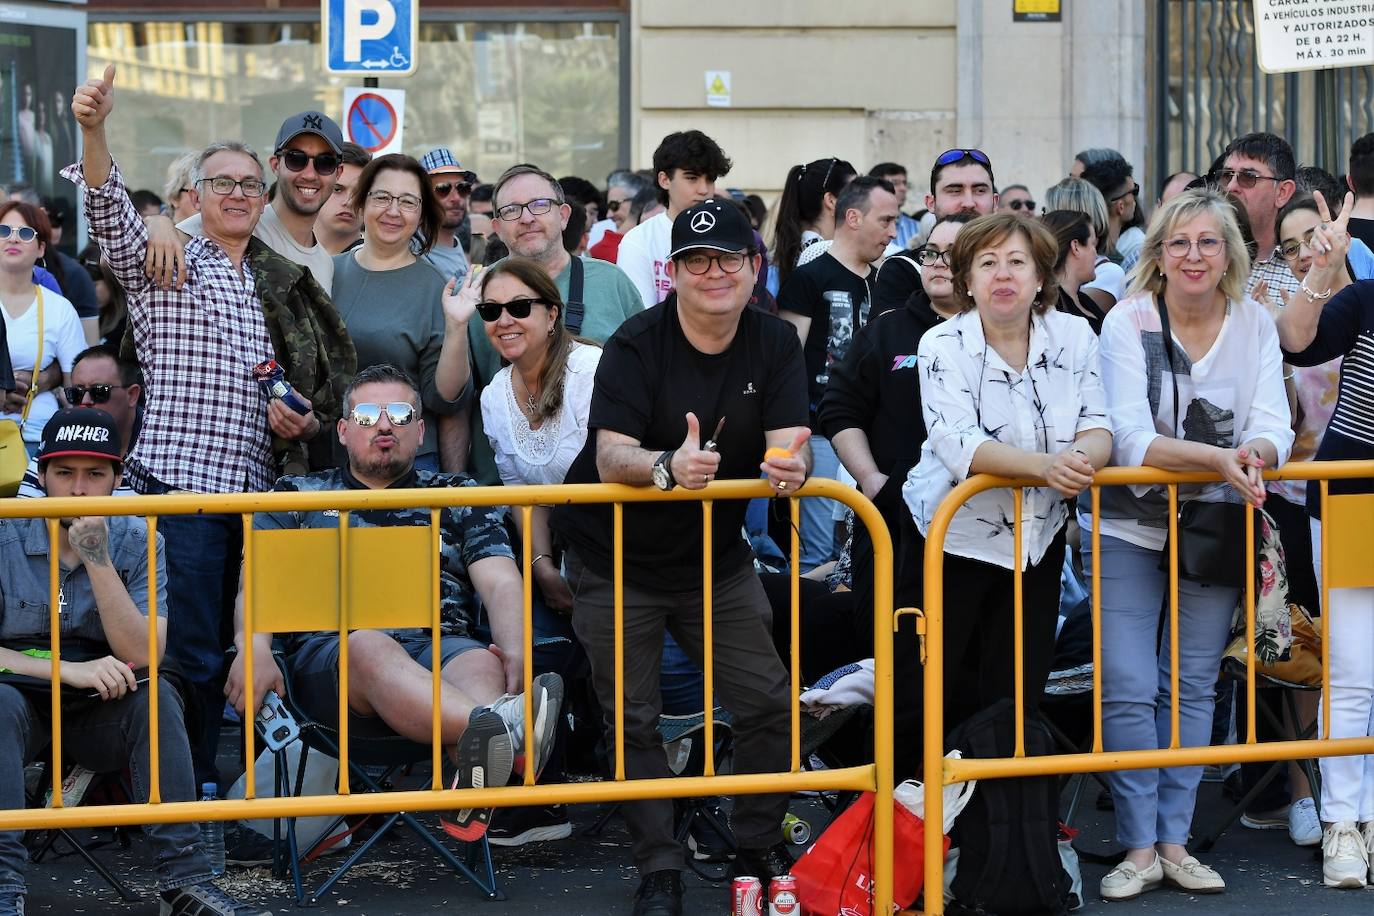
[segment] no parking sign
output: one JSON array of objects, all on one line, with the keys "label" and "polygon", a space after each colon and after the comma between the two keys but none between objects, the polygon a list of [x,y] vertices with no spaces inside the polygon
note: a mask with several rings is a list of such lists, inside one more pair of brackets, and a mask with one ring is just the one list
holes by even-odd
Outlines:
[{"label": "no parking sign", "polygon": [[405,90],[356,87],[349,87],[344,90],[343,105],[343,125],[346,138],[362,147],[375,156],[402,151]]}]

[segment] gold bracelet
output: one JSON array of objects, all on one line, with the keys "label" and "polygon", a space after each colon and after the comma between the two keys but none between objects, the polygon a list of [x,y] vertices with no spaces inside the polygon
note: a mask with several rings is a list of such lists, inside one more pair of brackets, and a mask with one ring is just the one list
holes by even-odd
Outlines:
[{"label": "gold bracelet", "polygon": [[548,554],[537,554],[531,561],[531,567],[541,559],[548,559],[552,562],[552,556]]}]

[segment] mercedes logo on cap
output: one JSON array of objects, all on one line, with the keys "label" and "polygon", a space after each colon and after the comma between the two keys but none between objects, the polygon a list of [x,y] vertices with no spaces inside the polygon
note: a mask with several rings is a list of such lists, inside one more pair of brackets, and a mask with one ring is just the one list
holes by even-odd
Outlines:
[{"label": "mercedes logo on cap", "polygon": [[690,228],[695,232],[699,234],[706,233],[715,227],[716,223],[716,218],[710,212],[704,211],[700,211],[693,216],[690,223]]}]

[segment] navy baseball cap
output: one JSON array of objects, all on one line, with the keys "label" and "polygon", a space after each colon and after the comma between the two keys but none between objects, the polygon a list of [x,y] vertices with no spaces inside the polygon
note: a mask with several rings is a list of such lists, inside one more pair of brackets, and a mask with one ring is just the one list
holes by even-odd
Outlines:
[{"label": "navy baseball cap", "polygon": [[70,408],[57,411],[44,426],[37,459],[40,466],[55,457],[76,456],[110,459],[118,467],[122,462],[122,446],[120,434],[111,415],[95,408]]},{"label": "navy baseball cap", "polygon": [[710,198],[682,211],[675,219],[672,226],[670,258],[675,258],[684,252],[695,249],[707,249],[730,252],[739,252],[755,247],[755,235],[752,227],[738,205],[728,199]]},{"label": "navy baseball cap", "polygon": [[279,151],[295,137],[305,133],[313,134],[325,140],[335,155],[340,155],[342,151],[343,136],[339,125],[326,115],[318,111],[311,110],[299,113],[287,118],[281,125],[273,149]]}]

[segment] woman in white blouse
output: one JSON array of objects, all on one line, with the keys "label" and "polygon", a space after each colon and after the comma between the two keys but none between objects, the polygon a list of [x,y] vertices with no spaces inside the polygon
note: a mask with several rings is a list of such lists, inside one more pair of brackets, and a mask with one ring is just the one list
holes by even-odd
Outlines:
[{"label": "woman in white blouse", "polygon": [[[917,356],[922,404],[928,437],[902,491],[909,516],[903,518],[898,595],[920,606],[924,538],[939,504],[961,480],[978,473],[1045,481],[1022,492],[1022,556],[1014,556],[1013,491],[999,488],[976,495],[958,510],[945,536],[944,594],[959,596],[946,607],[944,640],[946,726],[950,729],[973,713],[1015,693],[1013,647],[1013,567],[1023,569],[1024,696],[1027,709],[1036,707],[1051,668],[1057,619],[1068,512],[1065,503],[1090,485],[1096,470],[1106,464],[1112,444],[1099,372],[1097,339],[1086,320],[1057,311],[1056,240],[1042,225],[1005,212],[972,219],[957,235],[952,251],[953,284],[963,312],[929,331],[920,341]],[[899,746],[920,744],[910,730],[919,716],[919,699],[903,696],[898,707]],[[920,685],[904,683],[899,689],[917,692]]]},{"label": "woman in white blouse", "polygon": [[[1230,204],[1213,190],[1194,190],[1176,196],[1154,213],[1132,277],[1130,295],[1107,314],[1101,337],[1103,377],[1113,426],[1114,464],[1219,473],[1225,483],[1181,489],[1181,499],[1264,503],[1263,469],[1285,461],[1293,442],[1276,328],[1268,312],[1244,293],[1251,263]],[[1101,563],[1103,732],[1107,751],[1160,748],[1171,740],[1170,631],[1158,637],[1161,608],[1166,600],[1168,573],[1161,567],[1168,528],[1165,488],[1136,486],[1103,490],[1099,558],[1084,557]],[[1110,772],[1119,841],[1127,848],[1127,858],[1101,881],[1104,899],[1127,900],[1166,882],[1194,893],[1221,892],[1226,886],[1220,875],[1186,852],[1201,766]],[[1210,738],[1217,677],[1239,589],[1179,579],[1180,745],[1207,746]]]},{"label": "woman in white blouse", "polygon": [[[585,443],[593,382],[601,350],[596,345],[575,340],[565,325],[560,294],[545,270],[535,261],[511,256],[480,274],[481,301],[475,306],[491,343],[507,364],[482,392],[481,405],[484,428],[492,446],[501,480],[505,485],[562,483],[568,468]],[[573,598],[555,560],[548,524],[548,507],[535,507],[532,517],[532,573],[548,607],[570,613]]]}]

